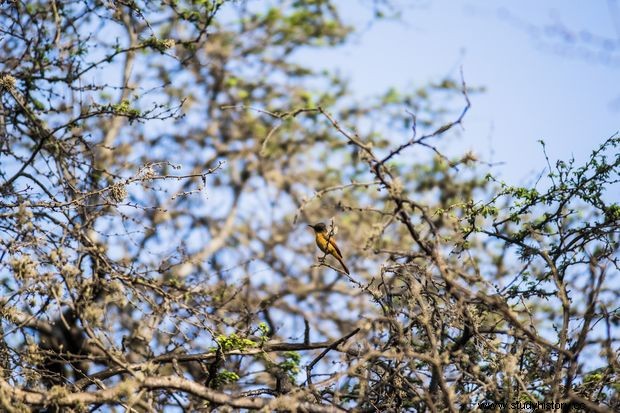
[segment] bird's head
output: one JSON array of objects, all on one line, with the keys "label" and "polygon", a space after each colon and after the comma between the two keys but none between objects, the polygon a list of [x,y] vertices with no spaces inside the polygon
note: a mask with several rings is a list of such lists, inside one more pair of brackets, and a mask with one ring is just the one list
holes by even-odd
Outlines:
[{"label": "bird's head", "polygon": [[327,229],[326,225],[323,223],[318,223],[314,225],[307,225],[312,228],[313,228],[316,233],[318,233],[325,232]]}]

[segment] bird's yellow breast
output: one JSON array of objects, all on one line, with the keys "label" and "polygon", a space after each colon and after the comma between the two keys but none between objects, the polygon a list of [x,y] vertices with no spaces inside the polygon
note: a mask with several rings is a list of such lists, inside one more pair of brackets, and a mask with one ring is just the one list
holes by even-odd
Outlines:
[{"label": "bird's yellow breast", "polygon": [[335,244],[335,240],[333,236],[328,238],[328,235],[323,233],[316,233],[316,243],[320,250],[326,254],[330,254],[338,258],[342,258],[342,256],[334,245]]},{"label": "bird's yellow breast", "polygon": [[328,252],[329,254],[329,251],[327,251],[327,246],[328,242],[326,236],[325,238],[324,234],[319,233],[317,234],[316,235],[316,243],[320,250],[324,252]]}]

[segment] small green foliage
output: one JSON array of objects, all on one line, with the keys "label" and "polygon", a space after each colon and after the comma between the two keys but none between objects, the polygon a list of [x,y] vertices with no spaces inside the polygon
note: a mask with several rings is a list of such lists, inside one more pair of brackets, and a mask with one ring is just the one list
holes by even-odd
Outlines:
[{"label": "small green foliage", "polygon": [[215,388],[217,388],[227,384],[233,383],[239,380],[240,378],[238,374],[237,373],[226,370],[221,370],[223,371],[218,372],[214,380],[214,384]]},{"label": "small green foliage", "polygon": [[604,208],[604,213],[608,221],[616,221],[620,220],[620,205],[618,204],[613,204],[609,206]]},{"label": "small green foliage", "polygon": [[403,99],[395,88],[390,88],[387,93],[383,96],[382,101],[383,104],[394,104],[398,103]]},{"label": "small green foliage", "polygon": [[257,343],[249,339],[240,337],[235,333],[233,333],[228,336],[220,335],[216,337],[216,341],[224,352],[235,350],[244,350],[252,347],[256,347]]},{"label": "small green foliage", "polygon": [[279,9],[277,8],[271,8],[266,14],[264,20],[265,23],[270,25],[273,24],[281,18],[281,13]]},{"label": "small green foliage", "polygon": [[532,187],[531,189],[522,187],[509,187],[508,192],[512,195],[520,199],[526,200],[532,202],[536,200],[539,195],[538,191]]},{"label": "small green foliage", "polygon": [[263,345],[268,339],[270,330],[268,326],[265,322],[262,322],[258,324],[259,335],[260,339],[260,345]]},{"label": "small green foliage", "polygon": [[238,85],[240,79],[238,77],[232,76],[228,76],[230,77],[227,77],[224,83],[227,87],[234,87]]},{"label": "small green foliage", "polygon": [[141,115],[141,112],[137,109],[131,107],[129,100],[124,100],[117,104],[112,104],[108,106],[111,111],[117,114],[121,115],[125,115],[131,118],[135,118]]},{"label": "small green foliage", "polygon": [[494,206],[488,205],[484,205],[484,206],[480,208],[478,212],[481,216],[485,218],[489,216],[496,217],[498,214],[498,208]]},{"label": "small green foliage", "polygon": [[36,99],[32,99],[32,101],[36,109],[41,111],[45,110],[45,105],[40,101]]},{"label": "small green foliage", "polygon": [[76,47],[71,49],[69,53],[71,57],[81,56],[85,56],[86,55],[88,51],[88,47],[85,45],[80,44]]},{"label": "small green foliage", "polygon": [[197,11],[189,9],[187,9],[180,11],[179,15],[183,18],[182,19],[192,22],[199,21],[200,19],[201,14]]},{"label": "small green foliage", "polygon": [[596,371],[590,373],[585,376],[583,380],[584,384],[594,384],[601,381],[603,379],[603,375],[600,371],[596,370]]},{"label": "small green foliage", "polygon": [[459,87],[455,81],[450,79],[445,79],[440,83],[433,86],[438,89],[443,89],[450,90],[459,89]]},{"label": "small green foliage", "polygon": [[299,96],[301,100],[306,107],[312,107],[316,106],[314,102],[314,98],[311,92],[309,91],[302,91]]},{"label": "small green foliage", "polygon": [[283,353],[284,360],[277,365],[284,371],[288,373],[291,377],[295,376],[300,370],[301,355],[297,352],[293,351],[288,351]]}]

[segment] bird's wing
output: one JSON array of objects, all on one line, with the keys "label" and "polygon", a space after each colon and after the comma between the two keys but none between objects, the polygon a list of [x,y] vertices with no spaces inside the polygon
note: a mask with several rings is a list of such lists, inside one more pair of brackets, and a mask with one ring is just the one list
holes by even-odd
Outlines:
[{"label": "bird's wing", "polygon": [[333,247],[338,254],[339,258],[342,258],[342,254],[339,249],[335,242],[335,240],[333,236],[329,238],[329,242],[332,247],[333,245]]}]

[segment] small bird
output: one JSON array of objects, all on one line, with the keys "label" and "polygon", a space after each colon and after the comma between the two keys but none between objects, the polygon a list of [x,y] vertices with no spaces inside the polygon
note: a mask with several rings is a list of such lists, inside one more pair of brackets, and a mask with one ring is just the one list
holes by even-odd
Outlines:
[{"label": "small bird", "polygon": [[343,261],[343,257],[335,241],[333,231],[329,231],[324,223],[318,223],[314,225],[307,225],[314,230],[316,239],[316,243],[320,250],[327,255],[331,255],[335,257],[343,268],[346,274],[350,274],[348,269]]}]

